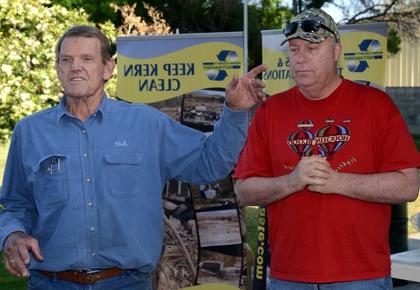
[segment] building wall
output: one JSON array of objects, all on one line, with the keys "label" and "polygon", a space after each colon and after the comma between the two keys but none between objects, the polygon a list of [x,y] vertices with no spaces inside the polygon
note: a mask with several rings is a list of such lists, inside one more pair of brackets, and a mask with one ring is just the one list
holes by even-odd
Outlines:
[{"label": "building wall", "polygon": [[385,81],[385,85],[388,87],[420,87],[420,40],[415,41],[403,41],[401,44],[401,49],[399,53],[393,56],[388,57],[387,62],[387,69]]},{"label": "building wall", "polygon": [[386,90],[391,96],[403,115],[406,122],[409,127],[412,134],[420,135],[420,40],[415,41],[405,41],[401,43],[401,51],[397,54],[388,58],[387,63],[387,69],[385,82],[386,86]]},{"label": "building wall", "polygon": [[387,87],[386,89],[387,93],[391,95],[395,103],[398,107],[406,122],[412,134],[420,135],[420,86],[418,87]]}]

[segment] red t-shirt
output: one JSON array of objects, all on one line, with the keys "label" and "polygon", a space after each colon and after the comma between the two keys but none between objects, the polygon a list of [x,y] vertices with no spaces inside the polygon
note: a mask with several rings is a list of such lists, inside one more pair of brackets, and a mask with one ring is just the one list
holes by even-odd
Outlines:
[{"label": "red t-shirt", "polygon": [[[303,156],[318,154],[328,157],[331,167],[340,172],[366,174],[420,167],[420,156],[409,132],[398,110],[388,95],[377,89],[343,80],[342,84],[327,98],[315,101],[306,99],[296,87],[271,97],[259,107],[252,121],[247,142],[241,154],[235,173],[236,178],[243,179],[254,176],[271,177],[290,174]],[[268,206],[268,220],[271,257],[270,274],[275,278],[296,281],[320,283],[378,278],[390,275],[390,254],[388,238],[390,219],[390,205],[368,202],[335,194],[325,195],[304,189]]]}]

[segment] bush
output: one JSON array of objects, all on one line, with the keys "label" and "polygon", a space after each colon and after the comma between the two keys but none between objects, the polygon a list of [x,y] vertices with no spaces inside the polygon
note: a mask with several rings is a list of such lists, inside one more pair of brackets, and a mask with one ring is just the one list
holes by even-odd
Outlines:
[{"label": "bush", "polygon": [[[70,11],[61,6],[51,4],[49,0],[26,0],[22,1],[8,0],[0,0],[0,82],[1,86],[0,95],[0,141],[7,140],[10,136],[11,131],[19,119],[31,113],[51,106],[57,103],[61,94],[61,88],[54,69],[55,55],[55,45],[59,37],[70,27],[77,24],[90,24],[88,16],[82,9]],[[114,24],[108,23],[100,27],[107,32],[115,32]]]}]

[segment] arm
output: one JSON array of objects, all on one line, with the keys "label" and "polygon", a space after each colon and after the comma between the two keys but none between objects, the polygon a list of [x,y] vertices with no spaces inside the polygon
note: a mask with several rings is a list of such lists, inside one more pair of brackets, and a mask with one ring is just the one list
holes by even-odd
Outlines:
[{"label": "arm", "polygon": [[19,126],[17,126],[13,134],[8,156],[3,183],[2,192],[0,198],[0,202],[4,207],[0,212],[0,250],[3,250],[4,261],[6,270],[13,275],[27,277],[29,274],[27,267],[30,261],[30,250],[36,259],[42,260],[38,243],[35,239],[26,234],[31,228],[32,224],[36,218],[36,210],[32,199],[26,186],[26,181],[20,154],[20,143]]},{"label": "arm", "polygon": [[238,179],[235,184],[235,190],[238,194],[239,206],[245,206],[252,205],[263,206],[277,201],[293,193],[289,188],[287,183],[287,176],[281,176],[277,177],[252,177],[245,179]]},{"label": "arm", "polygon": [[409,168],[388,172],[369,174],[363,174],[341,173],[334,170],[328,166],[324,174],[317,177],[318,183],[308,186],[309,190],[326,194],[331,193],[335,193],[349,197],[363,200],[371,202],[386,203],[398,203],[410,201],[414,201],[418,197],[420,182],[417,168]]},{"label": "arm", "polygon": [[326,165],[323,157],[317,156],[312,156],[310,157],[303,157],[295,168],[290,174],[276,177],[252,177],[245,179],[240,179],[236,181],[235,189],[239,196],[239,202],[241,206],[252,205],[266,205],[275,202],[303,189],[310,184],[317,184],[321,185],[325,180],[318,178],[318,174],[322,176]]},{"label": "arm", "polygon": [[223,110],[221,118],[214,126],[214,130],[210,136],[206,137],[203,133],[180,125],[165,119],[163,138],[161,143],[163,155],[162,163],[164,166],[164,180],[175,179],[193,183],[202,184],[214,182],[225,177],[231,172],[237,161],[240,152],[246,140],[247,130],[249,122],[249,109],[265,96],[263,92],[264,83],[259,80],[254,80],[256,76],[267,68],[263,65],[260,65],[241,78],[235,77],[226,88],[226,104]]},{"label": "arm", "polygon": [[293,172],[288,175],[270,178],[258,177],[253,177],[246,179],[237,181],[236,190],[238,193],[241,206],[250,205],[266,205],[286,197],[294,192],[301,191],[306,185],[310,191],[326,194],[334,193],[349,197],[372,202],[385,203],[397,203],[415,200],[419,192],[420,182],[417,168],[411,168],[390,172],[367,174],[341,173],[333,170],[325,159],[319,156],[303,157]]}]

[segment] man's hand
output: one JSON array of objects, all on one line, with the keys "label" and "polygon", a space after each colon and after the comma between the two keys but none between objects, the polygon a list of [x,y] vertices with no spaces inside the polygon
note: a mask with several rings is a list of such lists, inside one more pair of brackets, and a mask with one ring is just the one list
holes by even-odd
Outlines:
[{"label": "man's hand", "polygon": [[324,168],[324,170],[322,178],[318,179],[318,183],[313,183],[308,185],[308,190],[324,194],[332,194],[330,193],[342,194],[340,190],[341,186],[343,186],[342,180],[341,182],[340,179],[341,174],[335,170],[331,168],[328,162],[326,161],[328,166]]},{"label": "man's hand", "polygon": [[22,232],[12,232],[6,239],[4,243],[3,254],[4,258],[5,268],[10,274],[20,277],[29,277],[29,272],[27,266],[30,262],[30,258],[29,251],[31,251],[33,255],[38,261],[42,261],[44,259],[41,253],[38,242],[36,239]]},{"label": "man's hand", "polygon": [[230,83],[226,86],[226,102],[228,106],[232,109],[237,110],[246,110],[250,108],[260,101],[260,100],[265,98],[265,93],[264,95],[263,89],[266,85],[261,80],[254,78],[259,74],[267,70],[267,66],[263,64],[256,67],[251,70],[245,75],[239,78],[236,74]]},{"label": "man's hand", "polygon": [[330,178],[332,170],[326,158],[322,157],[318,155],[307,157],[303,157],[299,162],[295,169],[290,174],[288,177],[288,186],[291,192],[295,192],[303,190],[307,185],[309,190],[316,191],[326,185],[329,178]]}]

